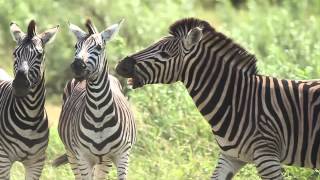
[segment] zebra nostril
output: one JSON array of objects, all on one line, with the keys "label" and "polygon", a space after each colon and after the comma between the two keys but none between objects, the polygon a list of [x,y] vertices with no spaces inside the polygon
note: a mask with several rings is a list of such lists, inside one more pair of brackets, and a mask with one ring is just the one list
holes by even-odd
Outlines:
[{"label": "zebra nostril", "polygon": [[81,60],[77,60],[77,59],[71,64],[71,68],[77,71],[82,71],[87,67],[85,63]]},{"label": "zebra nostril", "polygon": [[13,86],[19,88],[29,88],[31,85],[30,81],[29,81],[27,72],[22,71],[18,71],[16,74],[16,75],[13,81]]}]

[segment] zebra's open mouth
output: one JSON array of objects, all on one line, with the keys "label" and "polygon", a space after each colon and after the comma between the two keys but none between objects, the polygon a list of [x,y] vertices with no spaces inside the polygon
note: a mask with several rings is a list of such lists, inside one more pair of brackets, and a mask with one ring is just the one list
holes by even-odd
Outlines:
[{"label": "zebra's open mouth", "polygon": [[128,77],[127,83],[130,87],[131,85],[133,89],[139,88],[143,86],[144,85],[140,78],[139,79],[136,75],[135,77],[129,78]]}]

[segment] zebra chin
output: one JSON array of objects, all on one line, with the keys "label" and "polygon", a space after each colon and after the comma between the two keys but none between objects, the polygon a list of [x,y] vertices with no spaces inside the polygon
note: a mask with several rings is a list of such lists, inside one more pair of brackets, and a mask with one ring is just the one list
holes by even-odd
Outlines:
[{"label": "zebra chin", "polygon": [[27,96],[30,92],[30,88],[24,87],[13,87],[13,95],[16,97],[23,97]]},{"label": "zebra chin", "polygon": [[25,81],[20,80],[22,79],[16,78],[13,80],[12,87],[12,91],[14,96],[17,97],[24,97],[28,95],[31,91],[31,86],[29,82],[30,81],[25,80]]},{"label": "zebra chin", "polygon": [[82,81],[86,79],[85,76],[74,76],[74,79],[77,81]]},{"label": "zebra chin", "polygon": [[74,79],[76,79],[78,81],[82,81],[87,79],[88,77],[87,73],[83,72],[85,71],[81,72],[75,72],[74,70],[73,75]]},{"label": "zebra chin", "polygon": [[128,85],[133,87],[131,88],[134,89],[142,87],[145,85],[140,78],[136,77],[132,77],[134,78],[129,78],[127,82]]}]

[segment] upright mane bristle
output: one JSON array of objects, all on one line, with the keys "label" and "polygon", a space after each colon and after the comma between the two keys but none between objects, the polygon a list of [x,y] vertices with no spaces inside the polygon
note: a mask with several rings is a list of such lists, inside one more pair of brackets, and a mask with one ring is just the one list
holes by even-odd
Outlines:
[{"label": "upright mane bristle", "polygon": [[29,39],[33,38],[36,34],[36,22],[33,20],[31,20],[28,26],[27,35],[27,36]]},{"label": "upright mane bristle", "polygon": [[88,30],[89,34],[93,34],[98,33],[98,32],[95,26],[91,20],[89,19],[87,19],[85,24]]},{"label": "upright mane bristle", "polygon": [[240,45],[234,42],[234,41],[223,34],[218,32],[207,22],[206,21],[195,18],[186,18],[177,21],[170,26],[169,29],[169,33],[174,36],[178,37],[182,37],[186,35],[187,35],[188,32],[194,28],[198,27],[201,28],[203,33],[211,33],[215,36],[219,36],[222,39],[227,40],[233,43],[233,48],[236,48],[238,52],[238,58],[234,58],[237,60],[242,61],[247,61],[246,65],[247,64],[250,64],[250,68],[246,69],[246,73],[251,74],[257,74],[258,70],[257,69],[256,63],[257,59],[254,55],[250,53]]},{"label": "upright mane bristle", "polygon": [[204,33],[207,32],[215,31],[215,30],[208,22],[195,18],[185,18],[180,20],[179,20],[172,24],[169,28],[169,33],[172,35],[177,36],[179,36],[177,37],[185,35],[192,29],[196,27],[200,27]]}]

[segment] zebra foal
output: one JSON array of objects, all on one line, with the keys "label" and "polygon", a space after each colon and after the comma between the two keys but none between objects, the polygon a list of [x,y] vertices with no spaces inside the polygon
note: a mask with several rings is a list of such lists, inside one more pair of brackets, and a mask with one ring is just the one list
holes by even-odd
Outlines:
[{"label": "zebra foal", "polygon": [[144,49],[127,57],[118,63],[116,70],[120,75],[129,78],[134,88],[142,87],[146,84],[162,83],[167,84],[179,81],[184,84],[198,109],[211,126],[213,133],[221,151],[217,166],[211,179],[231,179],[239,169],[247,163],[254,163],[262,179],[283,179],[281,172],[281,164],[320,169],[320,81],[298,81],[281,79],[257,74],[256,60],[255,56],[249,53],[243,48],[221,33],[217,32],[210,24],[205,21],[193,18],[186,18],[178,21],[172,25],[169,30],[170,35],[163,38],[159,41]]},{"label": "zebra foal", "polygon": [[128,164],[129,152],[136,139],[136,133],[135,124],[132,112],[126,99],[122,92],[121,86],[118,80],[114,77],[108,74],[108,68],[105,49],[106,44],[115,34],[120,28],[121,22],[113,25],[99,33],[91,21],[87,20],[86,25],[88,29],[88,34],[72,23],[69,27],[71,31],[77,38],[75,57],[71,66],[75,78],[68,82],[64,90],[63,101],[64,101],[58,127],[59,135],[65,146],[66,154],[57,159],[54,165],[59,165],[68,160],[77,179],[105,179],[110,167],[115,163],[118,173],[118,179],[126,179]]},{"label": "zebra foal", "polygon": [[29,180],[34,179],[39,179],[42,171],[45,159],[45,153],[48,143],[48,137],[49,133],[47,116],[44,108],[45,98],[45,89],[44,70],[45,58],[44,47],[55,34],[58,30],[58,26],[37,35],[35,21],[29,22],[27,35],[14,23],[10,23],[10,30],[14,40],[18,43],[13,53],[14,63],[14,80],[0,80],[0,179],[9,179],[11,166],[16,161],[20,161],[24,165],[26,172],[25,179]]}]

